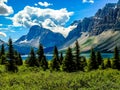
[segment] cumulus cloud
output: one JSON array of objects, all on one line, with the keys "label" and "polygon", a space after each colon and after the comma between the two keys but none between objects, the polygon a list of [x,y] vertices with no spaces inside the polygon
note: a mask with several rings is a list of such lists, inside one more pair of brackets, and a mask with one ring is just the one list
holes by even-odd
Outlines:
[{"label": "cumulus cloud", "polygon": [[55,29],[53,30],[53,28],[63,27],[66,23],[67,22],[69,21],[71,15],[73,15],[73,12],[68,12],[66,8],[63,8],[59,10],[50,9],[46,8],[48,9],[43,9],[36,7],[34,7],[26,6],[23,10],[18,12],[18,13],[14,15],[12,19],[14,27],[15,26],[21,26],[29,28],[30,27],[33,25],[38,25],[43,24],[41,25],[45,28],[51,28],[52,31],[56,31],[55,30]]},{"label": "cumulus cloud", "polygon": [[83,0],[83,3],[94,3],[94,0]]},{"label": "cumulus cloud", "polygon": [[47,9],[43,9],[35,7],[26,6],[23,10],[18,12],[18,13],[14,15],[12,19],[13,23],[14,26],[18,26],[31,27],[33,25],[43,23],[45,24],[46,22],[47,26],[49,21],[49,26],[51,23],[55,23],[54,24],[62,26],[63,25],[68,21],[69,21],[71,15],[73,15],[73,12],[69,12],[65,9],[67,8],[59,9],[61,10]]},{"label": "cumulus cloud", "polygon": [[37,3],[41,6],[47,7],[53,5],[53,4],[46,2],[39,2]]},{"label": "cumulus cloud", "polygon": [[7,5],[6,2],[7,4],[7,0],[0,0],[0,15],[1,15],[7,16],[13,13],[13,8],[12,7]]},{"label": "cumulus cloud", "polygon": [[0,32],[0,36],[2,36],[6,37],[8,35],[4,34],[6,33]]}]

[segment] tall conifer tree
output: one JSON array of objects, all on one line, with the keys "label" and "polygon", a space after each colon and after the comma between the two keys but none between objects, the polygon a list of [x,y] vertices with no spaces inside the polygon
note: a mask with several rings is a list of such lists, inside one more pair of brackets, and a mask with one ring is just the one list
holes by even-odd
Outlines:
[{"label": "tall conifer tree", "polygon": [[34,49],[32,47],[30,53],[28,60],[27,61],[28,66],[32,67],[36,66],[39,67],[39,63],[37,59],[36,58],[36,54],[35,56]]},{"label": "tall conifer tree", "polygon": [[75,51],[75,57],[74,57],[76,65],[76,70],[82,70],[80,57],[80,47],[78,43],[78,41],[76,41],[75,46],[76,44]]},{"label": "tall conifer tree", "polygon": [[120,69],[120,62],[119,55],[119,51],[117,47],[117,45],[114,50],[114,56],[112,62],[113,60],[112,67],[114,69]]},{"label": "tall conifer tree", "polygon": [[10,38],[8,42],[8,47],[9,45],[7,58],[8,60],[8,64],[6,64],[6,68],[8,71],[17,72],[18,70],[17,66],[16,66],[14,54],[14,49],[12,43],[12,39]]},{"label": "tall conifer tree", "polygon": [[6,62],[6,58],[5,53],[4,44],[2,44],[1,49],[0,56],[1,64],[5,64]]},{"label": "tall conifer tree", "polygon": [[70,47],[67,49],[67,51],[65,57],[63,61],[62,68],[62,70],[68,72],[72,72],[76,70],[76,65],[73,59],[72,51]]},{"label": "tall conifer tree", "polygon": [[42,44],[40,44],[39,47],[38,52],[37,50],[38,58],[39,64],[41,61],[41,60],[44,56],[44,52]]},{"label": "tall conifer tree", "polygon": [[91,51],[90,58],[88,65],[89,70],[97,69],[98,67],[96,59],[96,55],[94,49],[92,47]]},{"label": "tall conifer tree", "polygon": [[103,60],[102,59],[101,53],[99,52],[97,52],[96,57],[97,62],[98,66],[102,64]]},{"label": "tall conifer tree", "polygon": [[43,56],[41,60],[40,64],[44,71],[47,69],[48,69],[48,63],[45,56]]},{"label": "tall conifer tree", "polygon": [[59,57],[60,63],[60,65],[62,65],[63,57],[63,53],[61,51],[60,55],[60,59]]},{"label": "tall conifer tree", "polygon": [[57,47],[55,45],[54,50],[54,52],[52,61],[51,62],[51,66],[52,70],[56,70],[56,71],[60,70],[60,63],[58,53]]}]

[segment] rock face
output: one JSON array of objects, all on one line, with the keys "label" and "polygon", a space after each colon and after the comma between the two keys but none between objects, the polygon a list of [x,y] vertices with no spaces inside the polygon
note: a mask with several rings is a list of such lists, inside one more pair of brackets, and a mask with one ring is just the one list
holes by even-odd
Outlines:
[{"label": "rock face", "polygon": [[[71,31],[65,40],[64,44],[61,46],[64,48],[70,46],[68,45],[74,46],[73,44],[78,38],[78,40],[81,45],[84,44],[83,41],[87,43],[88,43],[87,40],[89,41],[88,39],[92,37],[96,37],[100,35],[104,35],[102,33],[109,31],[111,32],[112,31],[117,32],[117,35],[119,38],[120,34],[120,0],[117,2],[119,3],[110,3],[106,4],[104,8],[100,9],[96,12],[95,16],[89,18],[85,18],[81,21],[77,21],[78,23],[77,27],[75,29]],[[116,45],[120,47],[120,44],[118,44],[120,39],[118,38],[115,36],[111,36],[107,35],[107,37],[105,37],[101,38],[101,40],[105,40],[103,39],[105,38],[108,39],[104,42],[100,42],[102,43],[95,44],[91,42],[91,45],[88,46],[90,46],[94,45],[94,47],[103,51],[105,51],[112,50],[113,48],[113,42],[114,40],[114,45]],[[83,34],[83,33],[87,33],[85,37]],[[118,39],[116,41],[115,37]],[[90,48],[89,49],[85,49],[85,50],[89,50]],[[102,46],[100,45],[105,44]],[[85,39],[87,37],[89,38]],[[84,36],[84,38],[83,37],[81,36]],[[107,47],[108,46],[110,47]]]},{"label": "rock face", "polygon": [[48,48],[56,46],[54,45],[58,46],[62,43],[63,43],[65,39],[62,34],[58,33],[55,33],[49,30],[37,25],[33,26],[30,28],[30,29],[28,34],[23,36],[14,43],[14,45],[19,52],[22,52],[21,49],[21,48],[25,48],[24,49],[23,51],[26,52],[31,48],[29,47],[33,47],[38,48],[38,47],[40,43],[45,47],[43,48]]}]

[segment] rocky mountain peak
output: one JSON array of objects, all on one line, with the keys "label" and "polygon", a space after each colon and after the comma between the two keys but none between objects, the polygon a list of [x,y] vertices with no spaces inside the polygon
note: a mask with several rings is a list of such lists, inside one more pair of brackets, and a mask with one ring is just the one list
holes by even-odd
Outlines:
[{"label": "rocky mountain peak", "polygon": [[[37,25],[35,25],[31,27],[27,35],[25,35],[19,38],[15,43],[16,50],[17,50],[21,53],[29,53],[30,46],[31,47],[33,47],[38,48],[39,44],[42,44],[47,50],[47,48],[51,48],[55,46],[59,46],[65,39],[63,35],[62,34],[53,32],[48,29],[42,27]],[[21,50],[21,46],[22,48],[25,50]]]},{"label": "rocky mountain peak", "polygon": [[35,25],[31,27],[28,34],[27,35],[27,40],[30,40],[37,37],[43,32],[44,32],[45,29],[41,26],[37,25]]},{"label": "rocky mountain peak", "polygon": [[73,23],[77,23],[77,27],[73,30],[70,32],[65,41],[66,41],[64,45],[62,46],[67,46],[69,45],[79,38],[80,38],[83,32],[86,33],[88,33],[89,36],[96,36],[101,34],[106,31],[112,30],[113,31],[120,31],[120,18],[119,20],[120,16],[120,0],[119,0],[117,5],[117,3],[110,3],[106,4],[103,8],[99,9],[96,13],[95,16],[90,17],[86,18],[85,17],[82,21],[81,19],[81,22],[76,21]]}]

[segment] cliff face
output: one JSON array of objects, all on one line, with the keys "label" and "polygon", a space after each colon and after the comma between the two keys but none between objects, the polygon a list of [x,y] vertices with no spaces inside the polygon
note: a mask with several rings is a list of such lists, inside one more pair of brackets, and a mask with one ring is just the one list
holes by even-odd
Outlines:
[{"label": "cliff face", "polygon": [[[118,30],[116,29],[120,29],[120,6],[118,4],[114,4],[110,3],[109,4],[105,4],[107,5],[103,8],[98,10],[96,14],[95,15],[95,16],[89,18],[85,18],[79,23],[77,28],[76,29],[80,32],[84,32],[88,31],[90,35],[96,35],[100,34],[104,31],[111,29]],[[72,34],[70,33],[75,31],[74,30],[69,33]]]},{"label": "cliff face", "polygon": [[106,31],[110,29],[116,30],[120,29],[120,7],[118,6],[116,5],[118,4],[106,4],[106,5],[103,9],[99,9],[97,13],[96,13],[94,17],[92,17],[91,26],[88,27],[90,27],[88,31],[89,31],[90,35],[98,35],[102,33],[104,31]]},{"label": "cliff face", "polygon": [[[70,45],[72,45],[74,48],[74,44],[73,44],[78,38],[79,43],[84,46],[85,49],[87,47],[86,51],[87,50],[89,50],[91,46],[92,46],[103,51],[113,50],[113,49],[116,44],[119,48],[120,46],[119,42],[120,38],[119,40],[120,32],[120,0],[117,2],[119,3],[110,3],[106,4],[104,8],[98,10],[94,16],[93,17],[85,18],[81,21],[80,20],[76,28],[70,32],[68,36],[65,41],[65,42],[62,47],[64,48]],[[114,34],[117,33],[117,35],[116,36],[111,33],[107,35],[108,32],[114,32]],[[84,35],[83,36],[83,33],[88,33]],[[103,41],[105,42],[101,42],[101,40]],[[99,36],[100,38],[100,39],[98,38]],[[90,43],[88,42],[91,41]],[[94,36],[94,40],[93,38]],[[113,43],[114,41],[114,45]],[[84,39],[83,37],[84,36]],[[97,41],[94,41],[95,40]],[[87,44],[89,45],[86,45]]]}]

